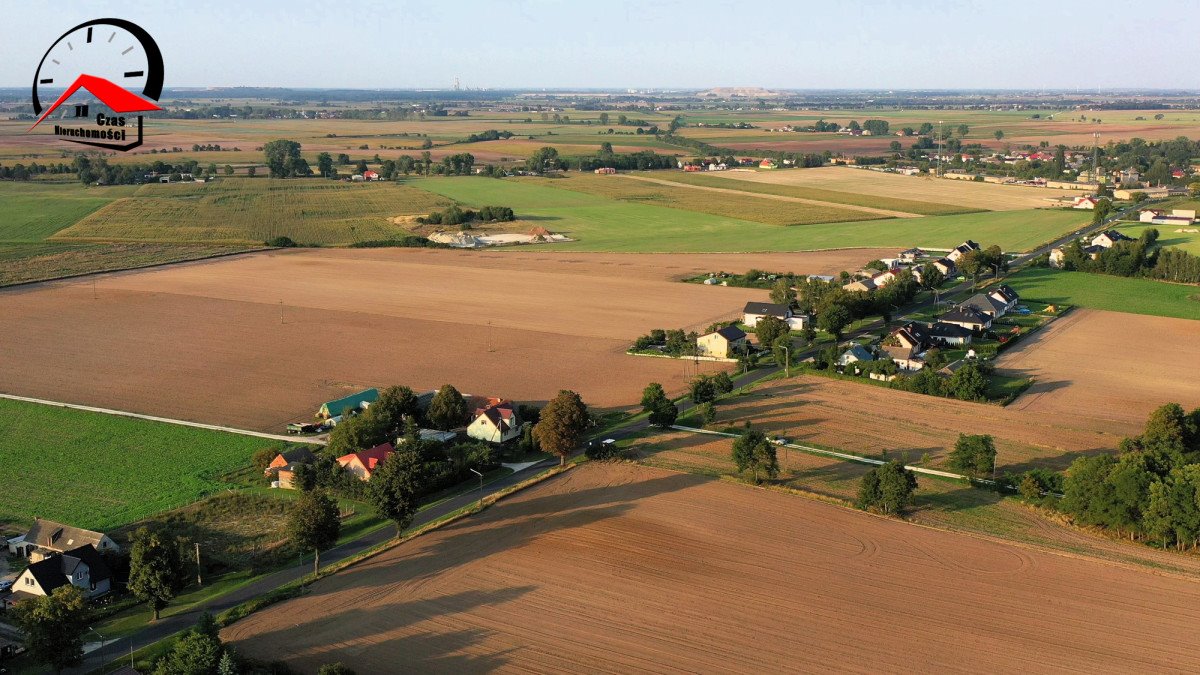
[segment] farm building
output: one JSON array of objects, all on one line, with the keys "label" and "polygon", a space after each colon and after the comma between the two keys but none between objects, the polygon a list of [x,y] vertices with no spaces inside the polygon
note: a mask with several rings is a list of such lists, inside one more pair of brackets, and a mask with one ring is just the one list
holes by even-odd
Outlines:
[{"label": "farm building", "polygon": [[55,553],[62,553],[85,545],[91,545],[98,551],[119,551],[120,547],[106,534],[65,525],[56,522],[37,518],[24,537],[24,541],[35,548],[26,552],[35,562]]},{"label": "farm building", "polygon": [[389,443],[385,443],[364,451],[349,453],[336,459],[339,465],[363,481],[369,481],[372,475],[387,457],[394,453],[394,447]]},{"label": "farm building", "polygon": [[786,322],[790,330],[802,330],[808,325],[809,317],[803,314],[795,315],[789,306],[781,304],[754,302],[747,302],[743,310],[743,323],[750,327],[756,326],[759,320],[767,316],[772,316]]},{"label": "farm building", "polygon": [[1113,198],[1119,200],[1132,200],[1135,193],[1142,193],[1148,198],[1154,199],[1170,197],[1170,192],[1169,188],[1163,187],[1154,187],[1152,188],[1131,188],[1115,189],[1113,192]]},{"label": "farm building", "polygon": [[731,354],[744,350],[747,345],[747,336],[745,332],[735,326],[726,326],[717,330],[698,337],[697,342],[697,355],[720,358],[729,358]]},{"label": "farm building", "polygon": [[475,410],[473,421],[467,426],[467,435],[472,438],[494,443],[503,443],[519,437],[521,433],[520,426],[515,405],[511,400],[490,399],[486,405]]},{"label": "farm building", "polygon": [[348,396],[324,403],[319,409],[316,416],[321,419],[328,419],[341,416],[347,410],[357,412],[365,409],[378,398],[379,393],[377,389],[370,388]]},{"label": "farm building", "polygon": [[769,159],[764,159],[759,162],[759,169],[774,169],[778,167],[773,160]]},{"label": "farm building", "polygon": [[367,170],[362,173],[363,180],[368,181],[376,181],[380,179],[379,173],[371,170]]},{"label": "farm building", "polygon": [[1145,223],[1172,225],[1189,225],[1195,220],[1196,214],[1196,210],[1173,210],[1169,213],[1162,210],[1152,209],[1147,209],[1140,212],[1139,217],[1139,221]]},{"label": "farm building", "polygon": [[28,566],[17,578],[12,589],[16,595],[45,596],[62,586],[73,585],[81,589],[86,597],[90,599],[106,594],[111,590],[112,573],[95,547],[88,543],[60,553],[56,552]]},{"label": "farm building", "polygon": [[273,487],[292,489],[295,471],[299,466],[310,464],[316,459],[311,450],[305,447],[291,449],[278,454],[267,467],[264,471],[265,476],[272,479]]}]

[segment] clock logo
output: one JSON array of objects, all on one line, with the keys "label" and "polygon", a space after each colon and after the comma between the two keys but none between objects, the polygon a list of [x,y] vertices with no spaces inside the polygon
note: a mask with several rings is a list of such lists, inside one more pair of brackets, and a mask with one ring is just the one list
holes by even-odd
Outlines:
[{"label": "clock logo", "polygon": [[[85,22],[67,31],[52,44],[42,58],[34,77],[32,89],[32,107],[38,118],[28,131],[37,127],[80,89],[84,89],[113,114],[101,112],[91,116],[88,105],[74,105],[74,117],[89,120],[90,126],[71,127],[54,124],[54,135],[68,141],[103,148],[126,151],[141,145],[143,140],[143,116],[132,114],[162,109],[156,103],[163,89],[163,59],[157,44],[143,28],[126,20],[106,18]],[[39,93],[39,88],[56,90],[63,87],[63,93],[46,106]]]}]

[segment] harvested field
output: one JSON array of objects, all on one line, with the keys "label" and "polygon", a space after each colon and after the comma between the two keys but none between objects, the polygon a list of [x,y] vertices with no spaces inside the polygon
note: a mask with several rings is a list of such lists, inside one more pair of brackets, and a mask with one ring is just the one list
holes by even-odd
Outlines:
[{"label": "harvested field", "polygon": [[928,452],[932,466],[941,465],[960,433],[991,434],[996,438],[998,470],[1018,472],[1036,466],[1064,469],[1079,454],[1114,449],[1121,436],[1136,432],[1141,424],[1095,417],[1087,410],[1071,417],[933,397],[815,376],[797,376],[790,380],[772,381],[756,387],[752,392],[718,404],[717,426],[739,426],[747,419],[767,434],[784,436],[798,443],[834,448],[858,454],[876,456],[885,451],[917,461]]},{"label": "harvested field", "polygon": [[286,422],[308,417],[320,403],[358,388],[402,384],[426,390],[449,382],[470,393],[501,395],[523,401],[546,401],[562,388],[578,390],[591,405],[620,408],[636,403],[646,382],[657,381],[678,392],[696,368],[691,361],[631,357],[623,353],[633,339],[653,328],[698,327],[738,315],[745,301],[766,299],[766,291],[682,284],[673,279],[711,270],[767,269],[830,274],[878,256],[880,251],[753,255],[598,255],[543,252],[470,252],[403,249],[290,250],[99,278],[94,299],[92,279],[55,283],[0,293],[0,345],[0,391],[205,422],[276,431]]},{"label": "harvested field", "polygon": [[292,667],[312,673],[322,664],[339,660],[359,672],[384,672],[401,663],[420,672],[544,671],[658,671],[723,672],[956,670],[973,672],[1071,670],[1090,672],[1192,670],[1200,666],[1200,652],[1190,634],[1200,615],[1200,589],[1195,583],[906,524],[791,496],[626,464],[595,464],[580,467],[472,517],[400,546],[315,584],[306,595],[263,610],[225,629],[221,636],[249,657],[284,660]]},{"label": "harvested field", "polygon": [[1190,320],[1127,314],[1079,308],[1005,353],[996,363],[999,368],[1017,375],[1035,377],[1035,384],[1008,407],[1018,410],[1072,418],[1085,417],[1139,427],[1153,409],[1165,403],[1178,402],[1188,410],[1200,406],[1200,383],[1193,368],[1183,365],[1200,363],[1200,325]]},{"label": "harvested field", "polygon": [[819,168],[770,171],[732,171],[722,173],[722,177],[749,181],[802,186],[885,197],[891,197],[999,211],[1029,209],[1049,206],[1049,200],[1075,193],[1070,191],[1018,186],[1009,186],[894,174],[844,167],[823,167]]}]

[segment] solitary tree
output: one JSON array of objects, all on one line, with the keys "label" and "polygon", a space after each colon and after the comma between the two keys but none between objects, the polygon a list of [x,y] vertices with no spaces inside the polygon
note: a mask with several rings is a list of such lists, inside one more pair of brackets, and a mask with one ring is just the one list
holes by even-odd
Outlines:
[{"label": "solitary tree", "polygon": [[323,176],[328,177],[332,174],[333,168],[333,160],[331,155],[327,152],[318,153],[317,160],[319,173]]},{"label": "solitary tree", "polygon": [[775,447],[759,430],[747,429],[741,436],[734,440],[732,450],[732,457],[739,473],[745,472],[749,470],[753,471],[755,483],[760,482],[760,476],[764,475],[769,478],[775,478],[779,472],[779,467]]},{"label": "solitary tree", "polygon": [[534,429],[535,436],[543,451],[560,456],[560,465],[565,464],[565,460],[579,444],[589,423],[587,407],[577,393],[569,390],[561,390],[542,410],[540,419]]},{"label": "solitary tree", "polygon": [[68,667],[80,665],[83,654],[83,634],[88,622],[87,604],[82,592],[78,587],[68,584],[54,589],[50,595],[31,598],[15,605],[11,611],[14,622],[24,635],[24,644],[33,658],[58,673]]},{"label": "solitary tree", "polygon": [[994,136],[997,141],[999,141],[1003,139],[1005,135],[1003,131],[1001,130],[997,130],[994,132]]},{"label": "solitary tree", "polygon": [[849,310],[841,304],[835,304],[822,311],[818,317],[817,322],[818,327],[840,340],[844,329],[852,322],[853,318]]},{"label": "solitary tree", "polygon": [[717,394],[714,379],[709,376],[701,374],[694,378],[690,383],[689,395],[693,403],[700,404],[706,403],[714,400]]},{"label": "solitary tree", "polygon": [[678,415],[678,409],[675,405],[666,395],[660,384],[652,383],[644,389],[642,401],[643,410],[649,413],[649,424],[657,426],[668,427],[674,424]]},{"label": "solitary tree", "polygon": [[949,467],[973,477],[988,475],[994,471],[996,455],[996,450],[993,437],[989,435],[970,435],[960,434],[956,442],[955,448],[951,453],[948,460]]},{"label": "solitary tree", "polygon": [[303,493],[290,510],[287,532],[292,545],[301,550],[312,550],[314,554],[314,574],[319,570],[320,551],[331,547],[336,543],[340,530],[339,508],[336,501],[322,490]]},{"label": "solitary tree", "polygon": [[656,402],[667,397],[665,391],[660,383],[652,382],[644,388],[641,400],[641,404],[644,412],[649,412],[653,409]]},{"label": "solitary tree", "polygon": [[298,142],[282,139],[267,142],[263,147],[266,163],[272,178],[285,178],[296,174],[296,170],[299,161],[303,161],[300,154],[301,146]]},{"label": "solitary tree", "polygon": [[130,568],[128,590],[137,598],[148,604],[153,614],[152,620],[158,620],[160,612],[175,596],[183,585],[183,565],[178,545],[158,532],[142,527],[133,535],[133,544],[130,556]]},{"label": "solitary tree", "polygon": [[410,525],[417,510],[420,485],[421,464],[417,453],[410,443],[404,443],[398,450],[387,457],[382,464],[372,475],[368,485],[368,494],[378,513],[391,520],[396,526],[397,538]]},{"label": "solitary tree", "polygon": [[469,412],[466,402],[456,388],[448,384],[442,386],[432,400],[426,415],[431,425],[438,429],[449,430],[459,427],[466,422]]},{"label": "solitary tree", "polygon": [[896,460],[892,460],[866,473],[861,481],[858,502],[859,507],[865,509],[876,509],[886,514],[899,514],[911,503],[911,497],[917,486],[916,475]]}]

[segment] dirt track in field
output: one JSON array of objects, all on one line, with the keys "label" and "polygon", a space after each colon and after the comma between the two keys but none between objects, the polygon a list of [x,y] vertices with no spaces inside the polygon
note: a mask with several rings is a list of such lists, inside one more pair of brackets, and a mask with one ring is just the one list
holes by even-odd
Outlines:
[{"label": "dirt track in field", "polygon": [[[619,174],[619,177],[674,187],[681,186],[688,188],[714,192],[744,196],[748,193],[739,190],[709,186],[689,184],[643,176],[627,174]],[[845,204],[795,197],[762,193],[749,193],[756,197],[761,197],[781,201],[839,208],[848,208]],[[856,205],[852,209],[886,217],[911,218],[923,217],[919,214],[901,211],[883,209]]]},{"label": "dirt track in field", "polygon": [[1200,380],[1196,375],[1196,364],[1200,364],[1200,322],[1187,320],[1084,309],[1077,309],[1006,353],[997,362],[998,367],[1011,373],[1035,377],[1035,384],[1009,406],[1013,409],[1071,418],[1088,417],[1100,422],[1124,423],[1140,427],[1154,408],[1169,402],[1181,403],[1187,411],[1200,406]]},{"label": "dirt track in field", "polygon": [[263,610],[225,629],[221,636],[246,656],[282,660],[306,673],[337,660],[360,672],[389,672],[400,666],[419,672],[633,672],[674,670],[696,672],[852,671],[857,672],[1007,671],[1154,672],[1200,669],[1200,650],[1192,636],[1200,615],[1200,588],[1195,583],[906,524],[791,496],[643,467],[601,464],[581,467],[512,498],[486,512],[420,538],[316,583],[306,595]]},{"label": "dirt track in field", "polygon": [[201,422],[277,432],[288,420],[308,418],[319,404],[363,387],[402,384],[421,390],[452,382],[462,391],[541,403],[563,388],[578,390],[591,405],[620,408],[637,402],[642,388],[652,380],[679,392],[696,368],[691,362],[633,357],[623,353],[633,339],[653,328],[704,327],[713,321],[736,317],[747,300],[766,300],[766,291],[683,284],[673,280],[703,271],[761,269],[821,274],[859,266],[882,251],[854,250],[802,254],[656,255],[362,249],[286,251],[98,277],[94,299],[91,279],[0,291],[0,391]]},{"label": "dirt track in field", "polygon": [[933,178],[921,176],[907,176],[847,167],[822,167],[800,170],[764,171],[731,171],[724,173],[723,177],[756,182],[817,188],[884,197],[899,198],[999,211],[1030,209],[1048,207],[1048,200],[1076,194],[1070,191]]}]

